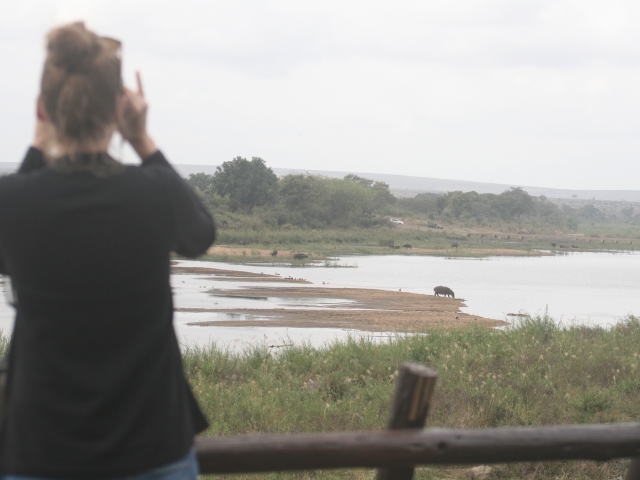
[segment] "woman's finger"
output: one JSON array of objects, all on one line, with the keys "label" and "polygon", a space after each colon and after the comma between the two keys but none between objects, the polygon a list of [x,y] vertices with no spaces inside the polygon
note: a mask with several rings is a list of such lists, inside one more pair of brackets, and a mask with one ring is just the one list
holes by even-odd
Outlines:
[{"label": "woman's finger", "polygon": [[140,72],[138,71],[136,71],[136,76],[138,91],[137,93],[144,98],[144,92],[141,79]]}]

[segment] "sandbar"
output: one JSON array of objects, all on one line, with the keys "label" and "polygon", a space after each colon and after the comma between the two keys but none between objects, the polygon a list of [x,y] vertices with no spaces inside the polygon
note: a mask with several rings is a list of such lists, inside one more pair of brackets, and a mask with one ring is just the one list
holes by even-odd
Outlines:
[{"label": "sandbar", "polygon": [[453,327],[476,324],[491,327],[506,325],[504,321],[463,313],[459,309],[465,306],[464,300],[414,293],[374,289],[345,288],[257,286],[237,289],[207,291],[211,296],[240,297],[276,297],[284,299],[316,298],[346,300],[351,303],[332,304],[322,309],[285,308],[265,309],[234,309],[184,308],[175,310],[189,312],[214,312],[244,314],[250,318],[243,320],[206,321],[189,323],[189,325],[206,326],[217,326],[323,328],[341,328],[367,331],[420,332],[430,327]]}]

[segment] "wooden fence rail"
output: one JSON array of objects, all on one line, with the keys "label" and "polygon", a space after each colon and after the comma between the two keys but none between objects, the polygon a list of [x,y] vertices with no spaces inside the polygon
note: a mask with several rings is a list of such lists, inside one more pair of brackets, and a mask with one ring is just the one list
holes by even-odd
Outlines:
[{"label": "wooden fence rail", "polygon": [[201,438],[195,443],[202,473],[230,473],[343,468],[367,468],[439,464],[495,463],[556,460],[593,460],[602,461],[640,456],[640,423],[528,428],[499,428],[464,430],[458,429],[433,429],[397,431],[295,435],[267,435]]},{"label": "wooden fence rail", "polygon": [[[378,478],[400,480],[413,477],[413,466],[435,464],[476,464],[564,460],[590,460],[605,461],[617,458],[640,458],[640,423],[587,425],[546,427],[467,429],[409,428],[424,420],[435,381],[434,371],[424,367],[407,364],[400,373],[392,408],[392,417],[398,417],[388,425],[393,428],[394,422],[407,423],[403,428],[376,432],[278,435],[254,435],[227,437],[197,438],[195,446],[202,474],[240,473],[345,468],[379,468]],[[640,480],[640,462],[634,459],[626,480]],[[424,377],[425,381],[418,381],[415,375]]]}]

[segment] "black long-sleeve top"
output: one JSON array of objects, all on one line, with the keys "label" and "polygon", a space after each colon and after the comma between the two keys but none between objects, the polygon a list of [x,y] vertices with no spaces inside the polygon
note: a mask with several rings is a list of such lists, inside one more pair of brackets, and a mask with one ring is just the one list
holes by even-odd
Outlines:
[{"label": "black long-sleeve top", "polygon": [[169,279],[171,250],[188,257],[202,254],[215,238],[214,222],[195,195],[158,151],[139,166],[127,166],[104,178],[85,171],[62,173],[46,166],[41,151],[30,149],[17,174],[0,178],[0,273],[10,273],[17,295],[17,310],[9,362],[9,380],[4,417],[0,421],[0,473],[30,476],[69,478],[104,478],[139,473],[177,460],[188,453],[195,435],[207,426],[183,373],[179,347],[172,324],[173,308]]}]

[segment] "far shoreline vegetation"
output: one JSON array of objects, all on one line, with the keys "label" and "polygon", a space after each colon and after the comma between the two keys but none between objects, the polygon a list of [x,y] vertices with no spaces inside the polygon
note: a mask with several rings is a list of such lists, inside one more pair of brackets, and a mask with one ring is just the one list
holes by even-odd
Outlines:
[{"label": "far shoreline vegetation", "polygon": [[[217,167],[215,174],[191,174],[187,180],[214,215],[219,229],[217,244],[226,248],[212,250],[200,259],[238,263],[270,263],[300,265],[312,263],[336,266],[331,257],[347,255],[419,254],[423,255],[483,257],[493,255],[535,255],[582,251],[635,251],[640,240],[640,203],[575,199],[563,200],[532,196],[520,188],[512,188],[500,194],[479,194],[475,192],[420,193],[411,198],[395,198],[387,184],[352,175],[339,179],[306,174],[290,174],[279,179],[261,158],[246,159],[237,157]],[[292,259],[293,253],[304,253],[310,257],[299,262]],[[393,224],[389,218],[401,219],[403,225]],[[274,249],[279,251],[279,256],[270,256]]]}]

